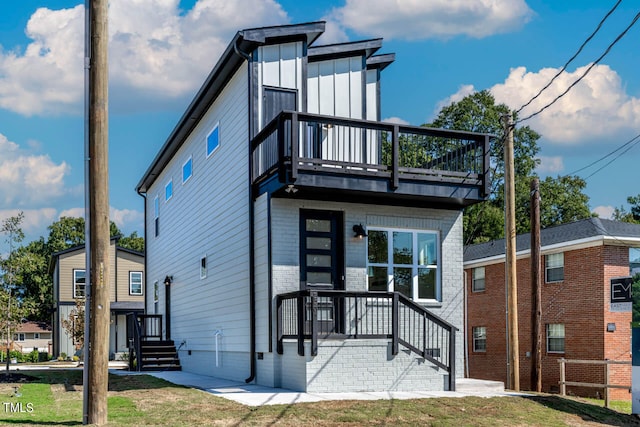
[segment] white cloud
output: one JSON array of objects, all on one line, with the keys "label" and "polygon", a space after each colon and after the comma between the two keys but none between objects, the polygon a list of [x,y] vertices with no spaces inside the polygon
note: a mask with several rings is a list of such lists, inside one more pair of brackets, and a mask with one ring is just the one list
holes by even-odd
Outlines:
[{"label": "white cloud", "polygon": [[22,211],[24,215],[24,218],[21,227],[23,231],[26,234],[44,229],[56,220],[56,209],[52,208],[44,208],[40,209],[30,209],[22,210],[16,209],[0,210],[0,222],[12,216],[16,216]]},{"label": "white cloud", "polygon": [[127,209],[117,209],[111,206],[110,211],[110,220],[112,221],[122,230],[129,228],[143,229],[144,223],[144,213],[140,211]]},{"label": "white cloud", "polygon": [[62,210],[59,215],[58,218],[67,217],[71,217],[75,218],[80,217],[84,218],[85,216],[85,208],[83,207],[75,207],[70,209]]},{"label": "white cloud", "polygon": [[612,219],[615,208],[611,206],[596,206],[598,207],[594,208],[592,212],[597,213],[600,218],[607,219]]},{"label": "white cloud", "polygon": [[476,92],[473,85],[461,85],[457,92],[442,100],[438,101],[434,110],[433,115],[436,116],[442,109],[460,101],[467,96],[472,94]]},{"label": "white cloud", "polygon": [[[259,26],[288,23],[288,17],[276,0],[198,0],[191,10],[185,11],[179,9],[179,0],[111,0],[109,15],[110,48],[109,61],[111,100],[119,94],[126,94],[127,98],[139,102],[145,99],[173,99],[192,94],[213,66],[228,43],[238,29]],[[31,17],[27,25],[26,34],[31,40],[25,50],[0,51],[0,107],[28,116],[80,112],[83,98],[84,6],[80,5],[70,9],[55,10],[40,8]]]},{"label": "white cloud", "polygon": [[557,174],[564,170],[563,158],[559,156],[539,156],[540,164],[536,168],[536,172],[544,174]]},{"label": "white cloud", "polygon": [[397,124],[402,125],[407,125],[411,124],[407,121],[401,118],[397,117],[387,117],[389,118],[384,118],[382,121],[384,122]]},{"label": "white cloud", "polygon": [[332,17],[344,27],[351,29],[358,33],[379,37],[413,40],[432,38],[447,38],[462,35],[478,38],[511,31],[519,28],[531,19],[533,13],[524,0],[407,0],[347,0],[344,7],[336,8],[332,11]]},{"label": "white cloud", "polygon": [[[617,133],[637,129],[640,125],[640,99],[628,95],[619,75],[607,65],[596,65],[585,78],[576,85],[553,105],[524,123],[543,135],[545,139],[555,143],[571,144],[609,140]],[[560,69],[546,68],[536,72],[528,72],[523,66],[511,70],[505,82],[492,87],[491,91],[498,103],[505,103],[514,109],[518,109],[537,94]],[[520,113],[520,118],[525,118],[551,102],[564,91],[586,71],[588,65],[579,68],[572,72],[563,72],[549,88],[529,106]],[[606,123],[606,126],[594,126],[593,123]]]},{"label": "white cloud", "polygon": [[64,162],[57,164],[52,161],[49,156],[33,154],[22,149],[15,143],[8,140],[4,135],[0,134],[0,203],[4,206],[13,206],[17,208],[37,206],[41,206],[53,200],[58,199],[66,194],[64,179],[70,172],[70,166]]}]

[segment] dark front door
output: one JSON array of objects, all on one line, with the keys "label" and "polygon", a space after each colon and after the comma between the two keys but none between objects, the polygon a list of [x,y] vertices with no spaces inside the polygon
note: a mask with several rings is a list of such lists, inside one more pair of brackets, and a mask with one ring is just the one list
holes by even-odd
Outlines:
[{"label": "dark front door", "polygon": [[270,122],[281,112],[285,110],[293,111],[297,111],[297,91],[288,89],[264,87],[263,90],[263,119],[262,128]]},{"label": "dark front door", "polygon": [[[301,289],[322,290],[330,291],[335,290],[344,290],[344,255],[343,216],[341,212],[329,211],[300,210],[300,253]],[[320,332],[327,334],[340,332],[344,300],[335,297],[322,297],[318,299],[317,316]],[[311,314],[310,307],[307,311],[307,320],[311,321]]]}]

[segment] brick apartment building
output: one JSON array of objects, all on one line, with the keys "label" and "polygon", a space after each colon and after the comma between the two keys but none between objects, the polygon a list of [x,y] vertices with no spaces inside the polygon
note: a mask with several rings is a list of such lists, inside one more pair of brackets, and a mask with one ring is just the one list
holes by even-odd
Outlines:
[{"label": "brick apartment building", "polygon": [[[542,348],[542,391],[557,392],[559,388],[559,359],[630,361],[631,319],[631,304],[611,303],[611,279],[629,276],[633,268],[635,274],[640,261],[640,225],[593,218],[541,230]],[[465,326],[466,364],[467,375],[472,378],[503,381],[508,388],[508,333],[506,328],[505,243],[504,239],[466,247],[464,255],[465,283],[467,297]],[[530,234],[517,235],[516,245],[517,263],[520,389],[531,390],[532,346],[532,289],[530,275]],[[569,364],[566,370],[566,381],[604,384],[604,366]],[[631,365],[610,365],[610,384],[631,385]],[[567,387],[567,393],[594,397],[603,395],[603,388]],[[632,397],[627,389],[610,389],[610,399],[628,400]]]}]

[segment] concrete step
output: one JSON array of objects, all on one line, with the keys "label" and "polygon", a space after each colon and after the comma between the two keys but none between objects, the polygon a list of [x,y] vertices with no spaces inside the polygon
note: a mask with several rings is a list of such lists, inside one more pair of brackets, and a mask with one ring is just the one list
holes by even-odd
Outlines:
[{"label": "concrete step", "polygon": [[505,392],[504,383],[499,381],[484,380],[467,378],[460,379],[456,379],[456,391],[464,393],[477,393],[488,392],[500,393]]}]

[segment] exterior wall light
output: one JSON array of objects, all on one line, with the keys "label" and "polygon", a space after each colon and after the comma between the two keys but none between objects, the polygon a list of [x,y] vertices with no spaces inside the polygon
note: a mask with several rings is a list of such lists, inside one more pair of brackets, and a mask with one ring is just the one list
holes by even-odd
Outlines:
[{"label": "exterior wall light", "polygon": [[354,236],[356,238],[363,239],[361,238],[367,237],[367,233],[366,233],[364,228],[362,224],[357,224],[353,226]]},{"label": "exterior wall light", "polygon": [[167,286],[171,285],[171,284],[173,280],[173,276],[169,276],[167,275],[164,280],[164,284]]}]

